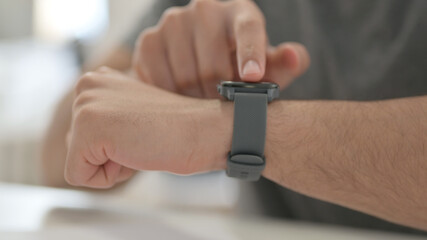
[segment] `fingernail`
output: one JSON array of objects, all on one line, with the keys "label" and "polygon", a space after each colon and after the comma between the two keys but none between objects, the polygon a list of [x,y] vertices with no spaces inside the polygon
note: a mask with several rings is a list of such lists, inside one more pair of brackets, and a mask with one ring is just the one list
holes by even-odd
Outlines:
[{"label": "fingernail", "polygon": [[245,65],[242,72],[244,76],[251,75],[256,75],[261,74],[261,70],[260,66],[256,61],[252,60],[249,60]]}]

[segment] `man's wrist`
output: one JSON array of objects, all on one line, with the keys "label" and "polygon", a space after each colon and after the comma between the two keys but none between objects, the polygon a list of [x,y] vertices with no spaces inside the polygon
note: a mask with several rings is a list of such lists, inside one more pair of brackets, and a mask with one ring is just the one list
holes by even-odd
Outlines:
[{"label": "man's wrist", "polygon": [[[289,155],[295,155],[296,151],[290,150],[297,148],[295,145],[308,135],[307,131],[309,130],[313,123],[313,119],[304,109],[309,107],[307,103],[292,101],[276,101],[269,104],[267,112],[267,124],[265,149],[266,167],[263,172],[263,176],[277,182],[282,174],[278,168],[283,166],[281,160],[289,158],[281,155],[282,151],[276,151],[277,149],[288,148]],[[231,148],[231,143],[233,131],[234,109],[233,103],[228,101],[212,100],[200,100],[201,112],[197,117],[196,136],[200,157],[208,157],[211,165],[209,170],[217,170],[226,169],[226,165],[228,154]],[[298,166],[290,166],[289,170],[293,167]]]},{"label": "man's wrist", "polygon": [[265,150],[264,150],[266,162],[266,166],[263,172],[262,176],[270,179],[278,175],[277,170],[277,164],[279,164],[277,161],[280,156],[277,156],[277,152],[274,150],[280,142],[279,130],[278,126],[282,126],[290,123],[290,115],[286,114],[285,104],[284,106],[281,101],[277,101],[269,104],[267,111],[267,120],[266,137]]},{"label": "man's wrist", "polygon": [[208,170],[221,170],[226,169],[226,165],[227,157],[231,147],[232,134],[233,128],[233,102],[222,101],[215,99],[217,100],[200,100],[201,111],[197,118],[196,123],[197,126],[196,137],[198,144],[198,150],[199,148],[198,156],[209,159],[210,165]]},{"label": "man's wrist", "polygon": [[[202,110],[197,119],[197,131],[196,136],[201,157],[208,157],[211,163],[211,170],[217,170],[226,169],[228,155],[230,151],[233,132],[234,110],[234,106],[233,102],[216,100],[201,100]],[[266,142],[265,146],[266,168],[262,176],[269,178],[276,178],[279,174],[274,171],[279,159],[283,159],[283,156],[276,156],[277,151],[273,151],[283,143],[279,129],[283,130],[283,124],[289,125],[290,135],[295,135],[294,127],[296,119],[292,112],[298,108],[296,102],[290,102],[286,105],[284,101],[277,101],[269,104],[268,108],[267,117]]]},{"label": "man's wrist", "polygon": [[[300,155],[305,152],[305,147],[309,144],[313,144],[311,141],[311,136],[315,135],[313,128],[315,120],[313,108],[311,102],[287,101],[275,101],[268,105],[266,140],[265,149],[266,167],[263,172],[263,176],[273,181],[282,183],[292,181],[292,178],[286,177],[295,171],[299,171],[302,164],[300,160],[304,157]],[[316,146],[312,145],[313,149]]]}]

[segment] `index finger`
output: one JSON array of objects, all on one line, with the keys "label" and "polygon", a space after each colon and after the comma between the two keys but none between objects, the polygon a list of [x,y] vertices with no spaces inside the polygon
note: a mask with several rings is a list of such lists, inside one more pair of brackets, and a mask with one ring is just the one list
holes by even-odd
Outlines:
[{"label": "index finger", "polygon": [[261,12],[254,6],[246,6],[245,10],[239,9],[238,12],[232,19],[233,28],[232,33],[232,38],[235,41],[236,47],[237,60],[240,78],[245,81],[257,81],[261,80],[265,73],[267,44],[267,36],[265,28],[265,22]]}]

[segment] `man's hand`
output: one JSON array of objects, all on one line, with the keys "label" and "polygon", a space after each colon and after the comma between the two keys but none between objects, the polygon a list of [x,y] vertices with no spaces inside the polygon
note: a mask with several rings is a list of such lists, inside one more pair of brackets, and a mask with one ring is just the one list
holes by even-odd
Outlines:
[{"label": "man's hand", "polygon": [[276,47],[269,47],[263,14],[252,1],[244,0],[222,1],[206,0],[196,0],[185,7],[176,7],[168,9],[164,14],[158,25],[143,32],[139,38],[133,62],[134,68],[140,79],[168,90],[191,96],[212,98],[219,97],[215,85],[221,80],[266,81],[272,81],[279,84],[282,89],[308,68],[310,60],[305,47],[297,43],[283,43]]},{"label": "man's hand", "polygon": [[[65,179],[72,185],[100,188],[107,188],[132,176],[134,169],[141,170],[159,170],[172,172],[180,174],[188,174],[225,168],[225,161],[228,149],[231,142],[231,106],[227,103],[222,103],[218,100],[204,100],[186,97],[171,93],[137,81],[125,75],[107,68],[103,68],[98,71],[84,74],[76,86],[76,96],[73,107],[73,115],[72,126],[68,139],[69,146],[65,170]],[[223,106],[229,106],[225,115]]]},{"label": "man's hand", "polygon": [[[426,147],[427,117],[427,101],[426,97],[410,98],[376,102],[312,101],[276,101],[269,105],[265,153],[266,165],[263,176],[288,188],[315,198],[349,207],[394,222],[426,230],[427,223],[426,192],[421,190],[427,181]],[[225,168],[227,154],[231,144],[233,103],[216,100],[204,100],[177,95],[134,80],[120,73],[106,69],[83,75],[76,87],[76,97],[73,108],[73,119],[65,171],[65,177],[71,185],[106,188],[130,177],[134,169],[167,171],[182,174],[188,174]]]}]

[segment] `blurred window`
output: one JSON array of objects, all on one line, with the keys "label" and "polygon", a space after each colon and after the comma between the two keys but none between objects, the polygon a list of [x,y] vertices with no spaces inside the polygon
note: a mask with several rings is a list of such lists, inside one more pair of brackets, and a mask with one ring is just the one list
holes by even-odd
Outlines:
[{"label": "blurred window", "polygon": [[43,40],[52,41],[64,41],[71,39],[89,40],[95,38],[104,32],[108,26],[108,1],[104,0],[49,0],[36,0],[34,8],[35,17],[34,22],[35,36]]}]

